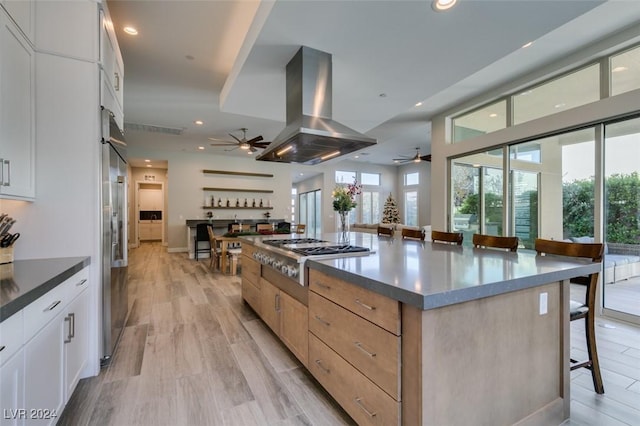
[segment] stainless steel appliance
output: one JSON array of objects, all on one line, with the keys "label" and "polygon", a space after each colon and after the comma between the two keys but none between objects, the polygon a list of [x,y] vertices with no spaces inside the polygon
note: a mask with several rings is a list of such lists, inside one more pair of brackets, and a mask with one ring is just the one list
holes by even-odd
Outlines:
[{"label": "stainless steel appliance", "polygon": [[278,239],[266,239],[257,244],[253,256],[257,261],[274,269],[280,273],[298,281],[299,284],[304,286],[304,264],[307,259],[311,258],[319,260],[355,256],[365,256],[373,253],[369,248],[351,245],[341,245],[333,242],[311,238],[282,238]]},{"label": "stainless steel appliance", "polygon": [[126,144],[122,132],[118,127],[111,112],[103,107],[102,114],[102,154],[101,163],[102,183],[101,187],[102,209],[102,241],[101,248],[102,260],[101,265],[102,273],[103,341],[102,360],[103,364],[108,363],[115,350],[119,338],[124,328],[128,312],[128,287],[127,283],[128,267],[127,243],[128,239],[127,224],[127,179]]}]

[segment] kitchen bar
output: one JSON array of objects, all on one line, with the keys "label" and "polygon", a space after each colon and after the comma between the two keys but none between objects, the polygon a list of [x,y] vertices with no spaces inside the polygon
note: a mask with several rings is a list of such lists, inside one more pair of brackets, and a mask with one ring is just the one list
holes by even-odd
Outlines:
[{"label": "kitchen bar", "polygon": [[[286,279],[272,274],[268,265],[247,268],[264,279],[243,275],[243,296],[261,317],[269,316],[272,304],[281,317],[276,332],[288,347],[295,343],[295,353],[316,378],[359,424],[470,424],[486,422],[493,424],[559,424],[569,417],[569,279],[597,271],[601,265],[538,255],[525,250],[514,253],[380,237],[369,234],[352,233],[350,244],[371,248],[371,255],[318,260],[311,256],[306,261],[305,295],[297,298],[298,321],[294,325],[281,303],[285,289],[278,282]],[[262,245],[257,238],[246,237],[242,248]],[[270,299],[274,293],[262,291],[271,284],[279,289],[275,302]],[[306,311],[305,322],[299,320],[301,309]],[[323,235],[323,239],[333,240],[335,235]],[[303,340],[303,327],[307,329],[307,341]],[[303,357],[297,355],[307,349]],[[348,381],[336,377],[349,377]]]}]

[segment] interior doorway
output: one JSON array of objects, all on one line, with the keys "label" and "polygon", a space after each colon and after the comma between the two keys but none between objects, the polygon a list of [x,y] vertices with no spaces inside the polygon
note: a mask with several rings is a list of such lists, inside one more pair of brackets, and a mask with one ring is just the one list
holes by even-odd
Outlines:
[{"label": "interior doorway", "polygon": [[137,243],[148,241],[164,241],[164,223],[165,219],[164,202],[164,182],[137,181],[136,188],[135,218]]}]

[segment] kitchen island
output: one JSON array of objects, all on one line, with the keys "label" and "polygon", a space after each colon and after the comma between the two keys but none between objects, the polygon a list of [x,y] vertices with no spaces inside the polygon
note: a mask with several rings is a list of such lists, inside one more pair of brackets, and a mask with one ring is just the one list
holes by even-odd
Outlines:
[{"label": "kitchen island", "polygon": [[[540,256],[530,251],[514,253],[380,237],[369,234],[351,233],[352,244],[368,247],[374,252],[367,256],[305,261],[305,296],[296,298],[307,310],[306,322],[298,321],[296,336],[302,335],[300,328],[306,327],[308,331],[303,363],[344,409],[360,424],[450,425],[461,424],[559,424],[569,417],[569,279],[599,270],[600,264]],[[260,289],[252,285],[250,300],[263,300],[259,307],[269,307],[272,303],[261,298]],[[259,265],[252,275],[270,273],[271,266]],[[243,270],[243,296],[245,300],[245,275]],[[283,323],[293,326],[281,317],[280,331]],[[272,276],[270,282],[282,280]]]}]

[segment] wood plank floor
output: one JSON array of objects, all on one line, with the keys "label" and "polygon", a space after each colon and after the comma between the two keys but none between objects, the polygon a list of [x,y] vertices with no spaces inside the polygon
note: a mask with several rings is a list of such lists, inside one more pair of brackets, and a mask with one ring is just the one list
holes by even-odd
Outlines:
[{"label": "wood plank floor", "polygon": [[[130,251],[129,283],[130,293],[130,312],[127,326],[111,363],[99,376],[81,380],[59,421],[59,425],[326,425],[351,425],[352,421],[241,299],[240,278],[209,272],[207,259],[198,262],[188,259],[185,254],[168,254],[160,244],[152,243]],[[606,319],[598,319],[597,334],[606,394],[598,395],[593,392],[589,371],[583,369],[572,372],[571,397],[571,418],[566,425],[640,425],[640,328]],[[584,334],[579,321],[572,325],[572,356],[583,356]]]}]

